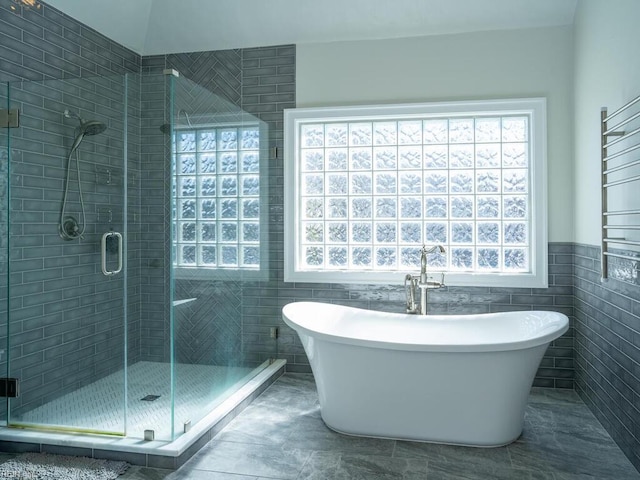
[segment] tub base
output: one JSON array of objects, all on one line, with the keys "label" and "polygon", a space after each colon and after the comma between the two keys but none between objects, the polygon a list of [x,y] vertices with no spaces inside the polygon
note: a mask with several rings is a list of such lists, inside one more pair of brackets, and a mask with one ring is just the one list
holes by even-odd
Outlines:
[{"label": "tub base", "polygon": [[524,412],[537,367],[546,349],[545,345],[518,351],[455,353],[437,352],[424,353],[377,349],[315,340],[305,342],[310,349],[311,364],[317,384],[322,418],[329,428],[348,435],[470,446],[487,447],[501,446],[514,442],[521,434],[524,421]]},{"label": "tub base", "polygon": [[516,437],[504,443],[499,444],[483,445],[460,443],[456,443],[440,441],[419,439],[402,438],[398,437],[379,436],[358,434],[342,431],[328,424],[323,417],[323,421],[330,430],[342,435],[363,438],[369,438],[385,440],[394,440],[432,444],[437,445],[444,445],[474,448],[497,448],[506,446],[518,440],[522,434],[522,429]]}]

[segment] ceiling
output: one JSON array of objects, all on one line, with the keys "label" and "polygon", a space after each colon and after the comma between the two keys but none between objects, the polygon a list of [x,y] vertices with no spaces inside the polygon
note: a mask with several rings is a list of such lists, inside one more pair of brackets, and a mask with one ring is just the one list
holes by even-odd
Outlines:
[{"label": "ceiling", "polygon": [[133,0],[45,0],[48,4],[98,31],[108,37],[142,55],[214,50],[288,44],[391,38],[509,29],[531,28],[572,24],[578,0]]}]

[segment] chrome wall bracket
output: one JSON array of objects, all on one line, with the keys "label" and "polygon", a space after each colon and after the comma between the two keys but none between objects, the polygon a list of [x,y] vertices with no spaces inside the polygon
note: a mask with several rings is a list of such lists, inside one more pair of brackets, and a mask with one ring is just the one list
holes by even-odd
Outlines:
[{"label": "chrome wall bracket", "polygon": [[19,119],[20,113],[19,109],[0,109],[0,128],[19,128]]}]

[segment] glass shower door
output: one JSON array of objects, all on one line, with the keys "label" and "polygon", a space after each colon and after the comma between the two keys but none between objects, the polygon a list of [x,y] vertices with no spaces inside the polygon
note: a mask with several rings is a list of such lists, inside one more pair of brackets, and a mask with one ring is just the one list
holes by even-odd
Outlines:
[{"label": "glass shower door", "polygon": [[127,100],[126,77],[102,77],[38,82],[11,82],[8,87],[8,105],[20,110],[20,126],[8,130],[9,141],[8,160],[10,171],[8,270],[7,376],[18,379],[19,395],[8,400],[8,426],[125,435],[127,290],[126,281],[127,169]]},{"label": "glass shower door", "polygon": [[[8,234],[8,202],[9,198],[8,183],[8,159],[9,153],[8,138],[8,128],[0,128],[0,370],[3,376],[8,377],[7,364],[7,357],[6,353],[8,349],[7,342],[7,305],[8,299],[7,295],[8,277],[8,250],[7,246]],[[4,82],[0,84],[0,112],[3,110],[8,111],[8,84]],[[0,425],[5,425],[7,416],[7,398],[0,402]]]}]

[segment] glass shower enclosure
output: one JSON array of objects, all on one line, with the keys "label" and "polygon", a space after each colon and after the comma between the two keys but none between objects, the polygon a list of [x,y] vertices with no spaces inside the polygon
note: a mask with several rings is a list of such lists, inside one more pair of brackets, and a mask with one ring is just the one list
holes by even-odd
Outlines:
[{"label": "glass shower enclosure", "polygon": [[266,366],[245,354],[242,343],[241,293],[245,282],[262,278],[266,269],[267,243],[265,185],[267,130],[263,122],[173,71],[154,74],[6,83],[0,87],[0,111],[20,112],[19,126],[0,128],[1,257],[2,278],[0,302],[2,313],[0,365],[8,379],[16,379],[19,395],[13,396],[14,380],[8,380],[9,395],[0,412],[5,427],[91,433],[171,441],[181,435]]}]

